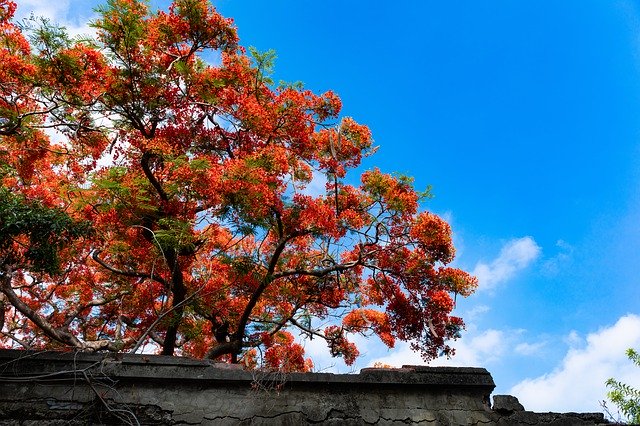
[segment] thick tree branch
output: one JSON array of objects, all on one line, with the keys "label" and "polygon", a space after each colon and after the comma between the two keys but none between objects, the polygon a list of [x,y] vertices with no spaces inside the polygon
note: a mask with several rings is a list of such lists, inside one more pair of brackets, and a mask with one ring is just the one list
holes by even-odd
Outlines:
[{"label": "thick tree branch", "polygon": [[210,350],[205,357],[213,359],[225,354],[232,354],[232,362],[236,362],[238,353],[242,348],[242,343],[244,335],[251,313],[265,290],[274,279],[273,274],[278,261],[288,242],[298,237],[309,234],[311,231],[306,230],[293,233],[285,238],[281,238],[277,244],[268,266],[266,275],[262,282],[254,292],[246,306],[238,323],[238,327],[231,337],[231,341],[217,345]]},{"label": "thick tree branch", "polygon": [[295,269],[287,270],[276,273],[273,274],[273,279],[297,275],[306,276],[311,276],[321,278],[335,272],[340,272],[351,269],[363,263],[359,260],[354,261],[342,264],[337,264],[329,267],[323,268],[319,268],[310,270],[302,269]]},{"label": "thick tree branch", "polygon": [[158,194],[163,201],[167,201],[169,200],[168,196],[162,187],[160,183],[156,178],[151,170],[150,161],[153,157],[158,157],[158,155],[150,152],[145,152],[142,156],[140,162],[142,168],[145,175],[151,184],[156,190]]},{"label": "thick tree branch", "polygon": [[274,272],[278,261],[288,242],[298,237],[312,233],[308,230],[293,233],[285,238],[281,238],[276,247],[269,263],[266,275],[262,282],[254,292],[246,306],[239,321],[237,330],[234,334],[233,339],[241,342],[243,338],[246,327],[251,314],[258,301],[270,283],[275,279]]},{"label": "thick tree branch", "polygon": [[26,304],[22,300],[11,287],[11,279],[13,272],[10,266],[5,266],[5,271],[3,271],[2,284],[2,291],[6,296],[11,305],[30,320],[50,338],[66,345],[82,348],[82,343],[77,338],[67,331],[57,329],[43,317]]},{"label": "thick tree branch", "polygon": [[[147,336],[150,336],[153,332],[154,328],[168,315],[174,312],[178,308],[182,307],[192,300],[201,290],[198,290],[177,304],[173,306],[167,311],[158,316],[158,317],[145,331],[137,340],[134,346],[131,351],[133,354],[137,351],[143,343]],[[164,347],[164,338],[162,344]]]},{"label": "thick tree branch", "polygon": [[242,347],[242,342],[238,340],[234,340],[232,341],[219,344],[210,349],[205,356],[206,358],[211,359],[215,359],[223,355],[230,354],[234,355],[241,351]]},{"label": "thick tree branch", "polygon": [[157,282],[161,284],[166,288],[168,287],[168,282],[159,276],[147,273],[136,271],[126,271],[117,269],[109,265],[98,257],[102,250],[95,250],[92,254],[92,259],[109,271],[119,275],[138,278],[145,278],[150,279]]},{"label": "thick tree branch", "polygon": [[25,303],[20,298],[11,287],[11,279],[13,272],[10,266],[5,266],[3,273],[1,290],[6,296],[13,307],[30,320],[46,335],[50,338],[63,344],[83,350],[96,351],[101,350],[120,351],[123,346],[130,343],[130,339],[119,342],[115,342],[107,339],[94,341],[82,341],[66,330],[55,327]]},{"label": "thick tree branch", "polygon": [[164,251],[164,255],[171,272],[171,291],[173,295],[172,302],[173,317],[165,333],[164,343],[161,354],[164,355],[173,355],[176,345],[178,334],[178,330],[181,324],[184,310],[184,303],[187,291],[185,286],[178,254],[172,249]]}]

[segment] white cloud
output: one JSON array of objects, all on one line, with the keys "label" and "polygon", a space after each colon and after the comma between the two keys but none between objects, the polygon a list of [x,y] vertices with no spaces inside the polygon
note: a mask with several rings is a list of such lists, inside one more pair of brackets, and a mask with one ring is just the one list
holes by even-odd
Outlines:
[{"label": "white cloud", "polygon": [[524,342],[517,345],[514,349],[515,352],[521,355],[530,356],[536,355],[541,353],[544,348],[547,344],[547,342],[543,342],[529,343]]},{"label": "white cloud", "polygon": [[[607,398],[605,382],[608,378],[613,377],[636,388],[640,387],[640,368],[636,367],[626,358],[625,350],[632,347],[640,348],[640,316],[629,314],[619,319],[614,325],[590,334],[586,337],[586,346],[570,348],[560,365],[550,373],[536,378],[524,380],[513,387],[510,393],[518,398],[528,411],[560,411],[593,412],[602,411],[598,403]],[[566,340],[578,345],[582,339],[573,331]]]},{"label": "white cloud", "polygon": [[472,274],[479,278],[479,290],[490,290],[495,288],[500,284],[510,279],[519,271],[527,267],[540,256],[541,250],[533,238],[528,236],[522,238],[511,240],[504,245],[500,252],[499,256],[489,264],[481,262],[477,263]]},{"label": "white cloud", "polygon": [[579,334],[576,330],[573,330],[563,339],[566,344],[573,348],[584,344],[584,340]]},{"label": "white cloud", "polygon": [[574,247],[562,240],[557,240],[556,246],[558,249],[558,253],[554,256],[544,261],[541,268],[546,275],[553,277],[568,267],[573,257]]},{"label": "white cloud", "polygon": [[88,22],[96,16],[90,7],[87,7],[85,2],[74,2],[73,8],[70,0],[58,0],[54,1],[46,0],[17,0],[17,6],[16,19],[22,19],[27,18],[31,15],[48,19],[52,23],[60,25],[65,27],[71,36],[86,35],[91,35],[95,33],[95,30],[89,26]]},{"label": "white cloud", "polygon": [[[490,306],[484,305],[477,305],[467,311],[462,315],[466,319],[464,320],[472,325],[480,319],[483,315],[491,310]],[[466,327],[471,327],[468,323]]]},{"label": "white cloud", "polygon": [[301,342],[305,350],[305,357],[312,359],[314,366],[314,372],[325,372],[338,373],[338,363],[343,364],[340,359],[331,357],[326,341],[318,337],[312,338],[302,337]]},{"label": "white cloud", "polygon": [[[334,373],[338,374],[353,373],[357,372],[360,367],[360,361],[368,356],[367,349],[372,348],[378,349],[384,346],[376,337],[366,337],[359,334],[347,334],[348,340],[356,345],[360,352],[361,358],[356,359],[356,363],[350,366],[345,363],[343,357],[335,357],[331,356],[327,342],[318,336],[311,338],[300,330],[297,333],[299,341],[303,346],[305,350],[305,357],[312,359],[314,367],[312,371],[319,372]],[[323,329],[325,326],[333,324],[331,321],[323,322],[314,321],[311,328],[318,329]],[[295,334],[297,330],[288,330]]]},{"label": "white cloud", "polygon": [[20,16],[28,16],[31,12],[36,16],[40,16],[51,20],[55,22],[66,17],[69,10],[70,4],[70,0],[59,0],[55,1],[43,0],[18,0],[17,3],[18,8],[16,13]]},{"label": "white cloud", "polygon": [[317,171],[313,171],[312,180],[305,186],[300,191],[302,194],[307,195],[314,197],[323,196],[328,192],[326,187],[328,182],[327,178],[325,174]]},{"label": "white cloud", "polygon": [[[505,353],[506,347],[506,340],[504,332],[499,330],[489,329],[474,337],[467,336],[452,343],[456,351],[455,355],[451,359],[439,358],[428,363],[430,366],[446,366],[485,367],[487,363],[496,361]],[[395,367],[400,367],[403,365],[426,365],[419,354],[411,349],[408,343],[403,342],[399,342],[389,355],[371,360],[370,366],[377,362]]]}]

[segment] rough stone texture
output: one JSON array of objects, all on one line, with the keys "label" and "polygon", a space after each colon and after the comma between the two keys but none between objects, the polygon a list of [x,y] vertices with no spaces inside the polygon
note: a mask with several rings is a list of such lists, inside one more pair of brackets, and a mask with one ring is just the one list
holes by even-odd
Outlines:
[{"label": "rough stone texture", "polygon": [[493,395],[493,410],[499,413],[504,414],[510,414],[514,412],[520,411],[524,411],[524,407],[519,402],[517,398],[513,396],[509,395]]},{"label": "rough stone texture", "polygon": [[576,414],[534,413],[525,411],[514,397],[500,397],[494,401],[499,410],[491,410],[490,395],[495,386],[489,371],[479,368],[461,368],[406,366],[399,369],[364,369],[358,375],[312,374],[276,374],[264,372],[249,372],[200,360],[162,356],[41,353],[0,350],[0,425],[53,425],[118,424],[292,425],[311,424],[336,425],[399,424],[464,425],[492,424],[513,425],[593,425],[606,423],[602,414]]}]

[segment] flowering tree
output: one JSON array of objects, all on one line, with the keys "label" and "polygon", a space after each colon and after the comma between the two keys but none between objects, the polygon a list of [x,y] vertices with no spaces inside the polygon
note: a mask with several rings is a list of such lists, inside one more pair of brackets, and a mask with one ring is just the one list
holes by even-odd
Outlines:
[{"label": "flowering tree", "polygon": [[[13,20],[16,5],[10,0],[0,0],[0,194],[8,208],[0,209],[0,291],[1,343],[4,347],[61,348],[136,352],[146,345],[155,345],[161,354],[205,357],[284,370],[307,370],[312,366],[298,340],[305,335],[325,340],[332,355],[341,356],[351,365],[359,351],[348,339],[350,333],[375,334],[391,348],[397,339],[407,341],[427,359],[452,352],[446,341],[457,337],[464,323],[452,314],[454,294],[469,296],[477,280],[459,269],[447,267],[455,255],[449,225],[433,213],[418,211],[422,194],[414,190],[410,179],[372,170],[362,173],[359,185],[350,185],[347,173],[374,151],[370,131],[350,118],[339,119],[341,100],[332,92],[317,95],[298,85],[275,85],[270,79],[273,54],[247,53],[239,45],[233,22],[219,15],[205,0],[176,0],[166,12],[151,13],[140,0],[108,0],[96,22],[97,40],[71,40],[63,30],[45,22],[30,29],[30,43]],[[319,196],[309,189],[319,176],[329,183]],[[221,58],[215,66],[201,59],[207,51]]]}]

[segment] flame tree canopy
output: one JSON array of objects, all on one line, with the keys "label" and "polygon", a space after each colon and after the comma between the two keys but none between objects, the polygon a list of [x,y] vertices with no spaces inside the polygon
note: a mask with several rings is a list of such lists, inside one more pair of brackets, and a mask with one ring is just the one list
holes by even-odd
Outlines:
[{"label": "flame tree canopy", "polygon": [[[202,357],[289,371],[311,369],[299,339],[309,336],[326,340],[330,353],[352,364],[359,351],[348,339],[353,334],[376,335],[391,348],[397,339],[407,341],[427,359],[453,352],[446,342],[457,337],[464,323],[452,314],[454,294],[466,296],[473,292],[477,281],[464,271],[446,266],[454,257],[450,226],[436,215],[418,209],[424,194],[415,191],[409,178],[385,174],[376,169],[364,172],[355,186],[346,176],[374,151],[369,129],[348,117],[340,118],[341,100],[332,92],[317,95],[299,85],[275,85],[270,78],[273,56],[240,48],[232,20],[223,17],[205,0],[175,0],[167,11],[153,12],[140,0],[109,0],[94,23],[96,39],[71,39],[63,29],[44,21],[27,29],[14,21],[15,2],[0,0],[0,346],[12,347],[134,352],[155,347],[160,354]],[[309,188],[318,181],[328,182],[320,195]],[[203,56],[221,58],[212,65]]]}]

